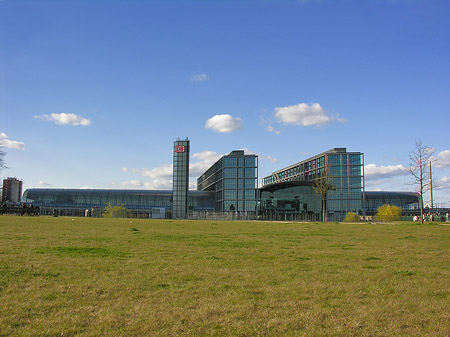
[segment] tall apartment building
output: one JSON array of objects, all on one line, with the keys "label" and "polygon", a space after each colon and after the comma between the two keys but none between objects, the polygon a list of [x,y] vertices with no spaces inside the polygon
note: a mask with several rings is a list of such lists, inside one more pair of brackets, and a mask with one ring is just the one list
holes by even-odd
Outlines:
[{"label": "tall apartment building", "polygon": [[2,203],[7,202],[17,203],[21,202],[22,190],[23,182],[14,177],[9,177],[3,180],[2,195]]}]

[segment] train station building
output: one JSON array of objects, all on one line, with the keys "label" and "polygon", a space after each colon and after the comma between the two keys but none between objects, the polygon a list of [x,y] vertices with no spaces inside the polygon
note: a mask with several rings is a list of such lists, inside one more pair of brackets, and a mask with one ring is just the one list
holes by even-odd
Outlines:
[{"label": "train station building", "polygon": [[23,202],[39,206],[42,214],[52,214],[56,209],[59,215],[83,216],[88,208],[92,216],[101,216],[102,210],[109,205],[121,205],[129,210],[133,217],[146,218],[187,218],[246,219],[308,221],[322,221],[322,198],[314,188],[316,181],[325,177],[331,182],[333,188],[328,191],[325,202],[326,206],[326,221],[341,221],[349,211],[361,215],[371,214],[379,206],[386,203],[402,207],[404,211],[413,210],[418,207],[419,195],[413,192],[366,192],[364,178],[364,154],[360,152],[347,152],[346,148],[334,148],[276,171],[262,179],[262,186],[258,187],[258,156],[254,154],[247,154],[242,150],[235,150],[223,156],[197,178],[197,191],[189,191],[189,171],[190,141],[177,139],[173,145],[173,190],[66,189],[52,189],[32,188],[25,191],[22,198]]}]

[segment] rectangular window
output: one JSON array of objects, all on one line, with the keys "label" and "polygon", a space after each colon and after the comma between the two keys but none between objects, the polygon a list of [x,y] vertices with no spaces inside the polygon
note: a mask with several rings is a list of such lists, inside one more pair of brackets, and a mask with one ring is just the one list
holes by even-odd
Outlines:
[{"label": "rectangular window", "polygon": [[243,179],[238,179],[237,182],[237,188],[241,189],[244,188],[243,183]]},{"label": "rectangular window", "polygon": [[348,174],[348,167],[346,166],[342,166],[342,176],[347,176]]},{"label": "rectangular window", "polygon": [[350,166],[349,169],[349,176],[361,176],[361,166]]},{"label": "rectangular window", "polygon": [[256,157],[252,156],[247,156],[249,157],[245,157],[245,166],[248,167],[253,167],[251,166],[255,167],[256,165]]},{"label": "rectangular window", "polygon": [[341,179],[339,178],[333,178],[332,181],[333,186],[336,188],[341,188]]},{"label": "rectangular window", "polygon": [[253,190],[245,190],[245,199],[250,200],[252,200],[256,198],[255,190],[251,189]]},{"label": "rectangular window", "polygon": [[256,168],[245,168],[245,177],[249,177],[253,178],[256,177]]},{"label": "rectangular window", "polygon": [[243,157],[237,157],[237,165],[238,167],[242,167],[243,165]]},{"label": "rectangular window", "polygon": [[235,157],[225,157],[224,160],[225,158],[224,165],[226,167],[236,167],[237,163],[237,158]]},{"label": "rectangular window", "polygon": [[354,187],[353,188],[357,187],[361,187],[362,183],[361,185],[361,177],[350,177],[349,179],[350,187]]},{"label": "rectangular window", "polygon": [[224,190],[224,199],[227,200],[235,200],[236,198],[236,190]]},{"label": "rectangular window", "polygon": [[222,171],[224,171],[224,177],[227,178],[236,178],[236,169],[234,168],[226,168]]},{"label": "rectangular window", "polygon": [[238,168],[237,171],[237,175],[239,178],[243,178],[243,168]]},{"label": "rectangular window", "polygon": [[350,154],[349,157],[349,164],[352,165],[360,165],[361,163],[361,155],[357,154],[359,155],[354,154]]},{"label": "rectangular window", "polygon": [[232,189],[236,188],[236,179],[224,179],[224,188],[231,189]]},{"label": "rectangular window", "polygon": [[340,155],[328,155],[328,165],[340,165]]},{"label": "rectangular window", "polygon": [[243,191],[244,190],[241,189],[237,190],[237,199],[241,199],[242,201],[243,197]]},{"label": "rectangular window", "polygon": [[224,201],[224,209],[222,210],[227,211],[233,211],[237,210],[237,206],[235,201]]},{"label": "rectangular window", "polygon": [[340,168],[339,166],[333,166],[331,167],[330,168],[330,175],[336,177],[336,176],[340,176],[341,175]]},{"label": "rectangular window", "polygon": [[248,188],[256,188],[256,180],[254,179],[245,179],[245,186],[246,190]]},{"label": "rectangular window", "polygon": [[256,201],[245,201],[245,210],[248,211],[255,211],[256,205]]},{"label": "rectangular window", "polygon": [[362,198],[362,194],[361,190],[357,189],[350,189],[349,192],[349,198],[354,199],[360,199]]}]

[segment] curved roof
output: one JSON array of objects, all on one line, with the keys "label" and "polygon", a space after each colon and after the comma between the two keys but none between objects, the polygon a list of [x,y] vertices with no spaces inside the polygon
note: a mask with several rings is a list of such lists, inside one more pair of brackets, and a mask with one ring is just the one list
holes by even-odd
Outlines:
[{"label": "curved roof", "polygon": [[[109,204],[114,205],[123,205],[128,208],[134,209],[159,207],[168,208],[172,207],[172,190],[138,190],[116,189],[55,189],[33,188],[25,191],[23,195],[23,201],[27,203],[31,203],[35,205],[53,207],[74,207],[79,208],[100,207],[104,207]],[[188,196],[188,204],[194,209],[214,209],[214,204],[212,194],[207,192],[195,191],[189,191]]]},{"label": "curved roof", "polygon": [[394,198],[398,198],[411,199],[417,201],[419,197],[419,193],[415,192],[399,191],[365,191],[365,194],[367,198],[371,199]]}]

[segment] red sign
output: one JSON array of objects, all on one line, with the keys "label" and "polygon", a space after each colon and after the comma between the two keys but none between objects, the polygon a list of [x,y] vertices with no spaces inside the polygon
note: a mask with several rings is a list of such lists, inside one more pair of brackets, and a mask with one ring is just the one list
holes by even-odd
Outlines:
[{"label": "red sign", "polygon": [[178,153],[184,153],[185,151],[185,146],[183,145],[178,145],[180,146],[175,146],[175,152]]}]

